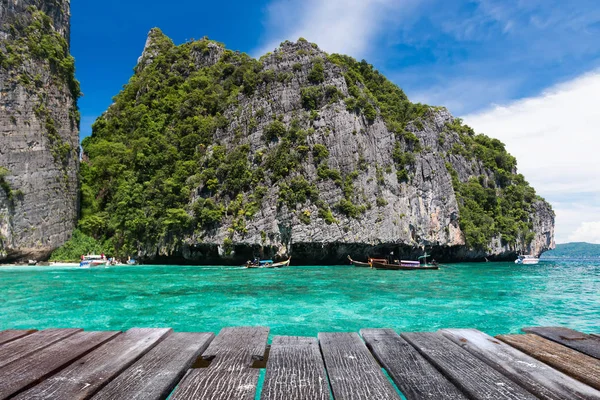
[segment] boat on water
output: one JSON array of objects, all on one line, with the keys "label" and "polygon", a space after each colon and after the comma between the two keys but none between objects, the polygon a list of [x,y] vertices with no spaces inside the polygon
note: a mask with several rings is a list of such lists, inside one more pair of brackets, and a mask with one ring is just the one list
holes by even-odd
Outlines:
[{"label": "boat on water", "polygon": [[88,256],[83,256],[81,261],[80,263],[80,267],[84,268],[99,267],[105,267],[109,265],[110,261],[105,257],[102,255],[86,255]]},{"label": "boat on water", "polygon": [[394,262],[388,262],[387,260],[379,261],[374,261],[372,264],[374,269],[393,270],[439,270],[439,264],[435,261],[429,264],[427,262],[427,258],[431,255],[425,254],[417,259],[419,261],[398,260],[394,260]]},{"label": "boat on water", "polygon": [[249,261],[243,266],[250,269],[267,268],[278,268],[287,267],[289,266],[291,261],[291,257],[289,257],[288,260],[282,262],[278,262],[276,263],[272,260],[259,260]]},{"label": "boat on water", "polygon": [[385,259],[372,258],[368,257],[368,262],[362,262],[354,260],[348,255],[347,257],[353,266],[357,267],[372,268],[373,262],[387,262],[387,260]]},{"label": "boat on water", "polygon": [[373,268],[377,269],[386,270],[435,270],[439,269],[439,265],[435,264],[422,264],[418,261],[396,260],[392,263],[388,262],[373,262]]},{"label": "boat on water", "polygon": [[515,260],[515,264],[530,265],[534,265],[539,263],[539,258],[532,255],[519,255],[517,260]]}]

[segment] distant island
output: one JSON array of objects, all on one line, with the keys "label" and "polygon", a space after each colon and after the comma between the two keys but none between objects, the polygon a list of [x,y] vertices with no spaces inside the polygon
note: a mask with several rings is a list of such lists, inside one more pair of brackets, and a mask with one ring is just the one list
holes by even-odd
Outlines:
[{"label": "distant island", "polygon": [[551,259],[556,258],[572,258],[576,259],[587,258],[585,259],[594,258],[600,258],[600,244],[594,244],[582,242],[572,242],[574,243],[557,244],[555,249],[547,252],[541,258]]}]

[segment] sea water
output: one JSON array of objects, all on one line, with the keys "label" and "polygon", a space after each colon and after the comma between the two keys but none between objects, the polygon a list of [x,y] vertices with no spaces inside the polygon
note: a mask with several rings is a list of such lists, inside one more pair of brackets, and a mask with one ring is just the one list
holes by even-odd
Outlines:
[{"label": "sea water", "polygon": [[545,262],[533,267],[504,263],[456,264],[442,266],[439,271],[384,271],[348,266],[310,267],[295,266],[279,269],[247,269],[235,267],[146,266],[81,269],[72,267],[46,267],[0,268],[0,329],[21,328],[59,328],[76,327],[88,330],[123,330],[133,327],[171,327],[176,331],[218,331],[225,326],[269,326],[273,335],[295,335],[316,336],[318,332],[345,331],[357,332],[362,328],[391,328],[397,331],[434,331],[441,328],[477,328],[489,334],[517,333],[524,326],[551,326],[560,325],[587,332],[600,332],[600,262]]}]

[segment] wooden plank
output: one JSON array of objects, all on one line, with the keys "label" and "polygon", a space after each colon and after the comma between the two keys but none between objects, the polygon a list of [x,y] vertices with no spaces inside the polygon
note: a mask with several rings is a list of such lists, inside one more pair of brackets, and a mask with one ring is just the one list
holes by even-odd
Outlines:
[{"label": "wooden plank", "polygon": [[500,399],[516,399],[520,400],[537,398],[524,389],[474,356],[448,340],[440,332],[434,333],[402,333],[401,336],[417,349],[420,353],[442,372],[446,377],[471,398],[491,400]]},{"label": "wooden plank", "polygon": [[268,360],[265,379],[260,400],[330,400],[330,395],[325,368],[318,344],[317,338],[275,336],[272,342]]},{"label": "wooden plank", "polygon": [[560,327],[533,327],[529,328],[523,328],[523,331],[527,333],[532,333],[571,348],[595,358],[600,359],[600,340],[594,337],[568,328]]},{"label": "wooden plank", "polygon": [[241,327],[237,328],[224,328],[201,356],[205,359],[212,361],[208,368],[191,369],[178,386],[170,398],[171,400],[192,399],[201,399],[206,400],[219,399],[254,400],[259,376],[259,369],[251,367],[253,361],[262,359],[266,350],[269,328],[263,327]]},{"label": "wooden plank", "polygon": [[0,345],[10,342],[33,333],[37,331],[35,330],[3,330],[5,331],[0,331]]},{"label": "wooden plank", "polygon": [[26,389],[49,376],[75,360],[115,337],[119,332],[111,331],[109,332],[79,332],[40,351],[18,360],[0,368],[0,399],[4,399],[14,395]]},{"label": "wooden plank", "polygon": [[94,396],[92,400],[119,400],[123,399],[134,400],[161,400],[167,398],[174,388],[194,362],[207,347],[214,337],[214,333],[172,333],[143,357],[109,383]]},{"label": "wooden plank", "polygon": [[49,346],[78,332],[82,332],[82,329],[48,329],[31,334],[20,339],[6,344],[0,347],[0,367],[4,366],[12,362]]},{"label": "wooden plank", "polygon": [[336,400],[389,399],[399,399],[399,396],[357,333],[319,333],[318,336],[333,393]]},{"label": "wooden plank", "polygon": [[489,365],[510,378],[540,398],[553,400],[572,399],[600,400],[600,392],[578,381],[494,338],[474,329],[443,329],[442,334],[457,344],[476,356]]},{"label": "wooden plank", "polygon": [[16,399],[21,400],[39,400],[43,399],[64,400],[81,400],[89,398],[116,376],[136,361],[170,333],[172,329],[133,328],[124,333],[81,358],[74,363],[30,389],[20,394]]},{"label": "wooden plank", "polygon": [[526,334],[522,335],[503,335],[497,336],[497,338],[543,362],[563,372],[580,381],[600,390],[600,360],[594,358],[549,340],[533,334]]},{"label": "wooden plank", "polygon": [[464,395],[426,360],[421,354],[391,329],[362,329],[360,332],[367,346],[392,378],[396,385],[408,400],[435,399],[467,399]]}]

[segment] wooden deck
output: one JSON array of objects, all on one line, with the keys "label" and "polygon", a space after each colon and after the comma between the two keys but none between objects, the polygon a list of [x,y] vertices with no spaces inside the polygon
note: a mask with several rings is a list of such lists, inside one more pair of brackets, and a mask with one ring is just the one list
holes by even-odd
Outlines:
[{"label": "wooden deck", "polygon": [[492,337],[473,329],[446,329],[432,333],[398,333],[388,329],[364,329],[357,333],[319,333],[318,338],[275,336],[268,346],[269,329],[264,327],[224,328],[216,337],[213,333],[177,333],[169,329],[134,328],[124,332],[87,332],[80,329],[16,330],[0,331],[0,399],[131,399],[148,400],[169,398],[173,400],[198,399],[329,400],[400,399],[400,392],[408,399],[565,399],[600,399],[600,336],[585,334],[564,328],[524,328],[525,334]]}]

